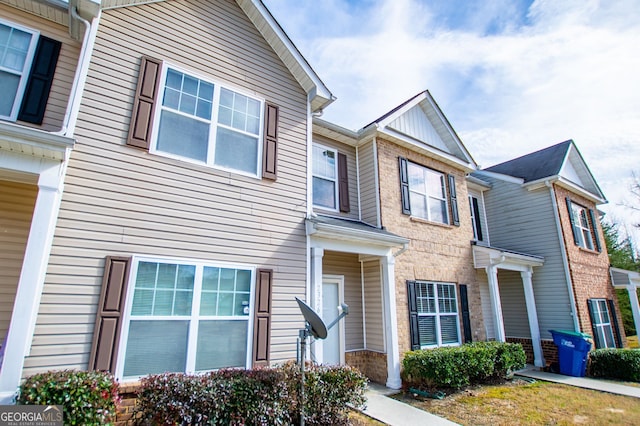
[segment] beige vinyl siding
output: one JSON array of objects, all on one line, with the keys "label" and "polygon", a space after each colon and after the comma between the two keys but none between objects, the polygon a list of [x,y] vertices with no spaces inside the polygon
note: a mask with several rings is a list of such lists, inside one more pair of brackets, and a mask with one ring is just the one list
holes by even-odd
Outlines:
[{"label": "beige vinyl siding", "polygon": [[10,7],[0,2],[0,16],[6,20],[39,31],[41,35],[60,41],[62,45],[58,60],[49,98],[42,125],[34,125],[30,123],[18,122],[22,125],[39,128],[46,131],[56,131],[61,129],[66,111],[78,61],[81,44],[70,37],[67,27],[39,17]]},{"label": "beige vinyl siding", "polygon": [[495,340],[496,335],[495,332],[495,320],[491,304],[490,294],[487,277],[485,271],[483,270],[477,272],[482,308],[482,313],[486,336],[487,340]]},{"label": "beige vinyl siding", "polygon": [[344,253],[340,252],[325,251],[323,258],[323,274],[330,275],[344,276],[344,298],[345,302],[349,307],[349,313],[345,320],[345,349],[348,351],[362,349],[364,348],[363,315],[362,302],[362,289],[360,264],[357,254]]},{"label": "beige vinyl siding", "polygon": [[37,186],[6,181],[0,181],[0,292],[0,347],[4,343],[11,319],[15,297],[29,233],[33,211],[37,194]]},{"label": "beige vinyl siding", "polygon": [[[136,255],[204,260],[213,263],[240,264],[274,269],[272,307],[271,362],[295,358],[298,331],[304,324],[293,297],[305,298],[306,266],[306,237],[304,223],[306,212],[306,94],[233,1],[174,1],[103,11],[76,132],[77,142],[71,158],[31,355],[26,361],[25,374],[46,368],[86,368],[106,255]],[[152,154],[125,145],[141,55],[152,56],[273,102],[280,107],[277,181],[263,180]],[[70,345],[53,337],[60,334],[74,342]]]},{"label": "beige vinyl siding", "polygon": [[385,348],[384,341],[384,323],[382,297],[382,285],[381,266],[378,260],[363,262],[365,312],[366,332],[366,349],[380,352],[384,352]]},{"label": "beige vinyl siding", "polygon": [[377,196],[378,192],[377,177],[375,163],[377,161],[375,151],[375,142],[371,141],[362,146],[358,147],[359,179],[361,211],[361,219],[362,221],[375,226],[380,226],[379,221]]},{"label": "beige vinyl siding", "polygon": [[[319,135],[313,135],[313,142],[326,147],[335,149],[339,153],[345,154],[347,159],[347,163],[349,187],[349,191],[350,211],[346,213],[341,212],[338,210],[328,210],[321,207],[314,206],[314,211],[339,217],[343,217],[351,219],[359,220],[357,173],[356,160],[356,152],[355,148],[340,143]],[[336,204],[338,207],[338,200],[336,200]]]}]

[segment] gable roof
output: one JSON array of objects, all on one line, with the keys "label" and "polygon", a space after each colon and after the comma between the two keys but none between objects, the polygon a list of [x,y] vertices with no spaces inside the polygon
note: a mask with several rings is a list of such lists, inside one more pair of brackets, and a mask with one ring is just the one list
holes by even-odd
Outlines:
[{"label": "gable roof", "polygon": [[563,186],[581,193],[597,203],[605,203],[606,199],[573,140],[568,140],[563,142],[487,168],[484,171],[520,178],[525,186],[533,186],[545,181],[552,181],[557,182]]},{"label": "gable roof", "polygon": [[477,165],[469,152],[428,90],[425,90],[401,104],[361,129],[358,133],[362,135],[367,135],[374,129],[390,138],[395,142],[408,148],[426,153],[448,163],[458,165],[470,171],[476,169]]}]

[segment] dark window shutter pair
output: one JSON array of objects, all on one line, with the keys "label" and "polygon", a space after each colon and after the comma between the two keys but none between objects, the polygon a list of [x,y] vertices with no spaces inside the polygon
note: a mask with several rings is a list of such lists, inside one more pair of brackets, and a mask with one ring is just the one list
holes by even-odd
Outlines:
[{"label": "dark window shutter pair", "polygon": [[457,201],[457,197],[455,183],[455,176],[449,173],[448,177],[449,199],[451,206],[452,220],[452,224],[456,226],[460,225],[458,208]]},{"label": "dark window shutter pair", "polygon": [[472,336],[470,320],[470,313],[468,299],[468,290],[466,284],[459,285],[460,293],[461,309],[463,326],[464,338],[464,343],[472,343]]},{"label": "dark window shutter pair", "polygon": [[[566,197],[566,202],[574,239],[574,242],[577,246],[579,243],[579,237],[578,235],[581,231],[577,228],[577,223],[580,219],[575,217],[573,213],[572,207],[572,203],[569,197]],[[588,209],[590,222],[591,222],[591,229],[593,237],[593,242],[597,251],[599,252],[603,251],[598,233],[598,228],[595,214],[592,209]]]},{"label": "dark window shutter pair", "polygon": [[577,246],[579,243],[579,231],[576,225],[576,220],[577,220],[574,216],[572,208],[572,203],[569,197],[566,197],[566,202],[569,216],[573,234],[574,242]]},{"label": "dark window shutter pair", "polygon": [[[160,79],[162,61],[148,57],[142,57],[135,96],[127,144],[136,147],[148,150],[151,143],[151,133],[156,105],[159,99],[158,92],[162,86]],[[277,157],[279,108],[271,103],[265,103],[263,146],[262,178],[275,180],[277,176]]]},{"label": "dark window shutter pair", "polygon": [[408,160],[402,157],[399,157],[399,164],[400,182],[401,196],[402,214],[411,215],[410,196],[409,188],[408,165]]},{"label": "dark window shutter pair", "polygon": [[48,38],[44,36],[40,36],[36,49],[18,117],[18,120],[36,124],[42,124],[55,72],[56,66],[61,48],[61,42]]},{"label": "dark window shutter pair", "polygon": [[410,340],[411,350],[418,350],[421,348],[420,341],[418,314],[417,300],[416,285],[416,281],[407,281],[407,288],[408,302],[409,316],[410,336]]},{"label": "dark window shutter pair", "polygon": [[482,227],[481,222],[480,212],[478,199],[475,197],[471,197],[473,213],[475,220],[475,229],[478,242],[479,241],[483,241]]},{"label": "dark window shutter pair", "polygon": [[[131,261],[130,257],[114,257],[110,256],[106,258],[101,293],[94,329],[93,339],[89,362],[89,370],[109,371],[115,374],[115,369],[127,291]],[[253,358],[253,365],[269,364],[271,312],[271,300],[273,271],[266,269],[258,269],[257,274],[254,333]]]},{"label": "dark window shutter pair", "polygon": [[350,210],[349,188],[348,173],[347,163],[347,159],[346,154],[338,153],[338,181],[339,203],[339,208],[341,212],[349,212]]}]

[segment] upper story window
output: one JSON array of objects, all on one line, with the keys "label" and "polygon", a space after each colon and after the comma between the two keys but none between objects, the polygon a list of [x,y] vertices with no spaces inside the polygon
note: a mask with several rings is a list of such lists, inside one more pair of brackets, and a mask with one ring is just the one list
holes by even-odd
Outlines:
[{"label": "upper story window", "polygon": [[161,102],[158,111],[159,117],[155,140],[151,150],[181,157],[214,166],[254,175],[259,173],[261,153],[261,138],[263,101],[222,86],[190,75],[173,68],[167,68],[163,81]]},{"label": "upper story window", "polygon": [[312,156],[312,166],[313,182],[312,186],[313,196],[313,205],[333,210],[337,210],[338,186],[338,169],[337,154],[336,150],[314,144]]},{"label": "upper story window", "polygon": [[473,237],[475,241],[484,241],[484,238],[482,226],[482,219],[481,204],[479,198],[473,195],[469,195],[469,199]]},{"label": "upper story window", "polygon": [[585,249],[601,251],[601,247],[597,231],[596,218],[593,210],[587,208],[572,202],[569,198],[566,198],[567,206],[571,223],[574,240],[575,244]]},{"label": "upper story window", "polygon": [[17,118],[32,62],[39,33],[4,21],[0,21],[0,94],[0,118],[13,121]]}]

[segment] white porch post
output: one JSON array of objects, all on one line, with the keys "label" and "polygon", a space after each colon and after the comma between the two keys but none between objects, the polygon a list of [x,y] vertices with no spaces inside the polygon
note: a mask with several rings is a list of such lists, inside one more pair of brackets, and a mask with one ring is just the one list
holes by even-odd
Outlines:
[{"label": "white porch post", "polygon": [[535,300],[532,283],[532,271],[530,267],[528,271],[522,271],[521,273],[524,289],[525,299],[529,323],[534,355],[534,365],[542,368],[545,364],[541,343],[541,339],[538,320]]},{"label": "white porch post", "polygon": [[502,312],[498,282],[498,268],[493,265],[486,267],[486,272],[488,277],[489,291],[495,324],[495,328],[496,340],[500,342],[506,342],[504,327],[504,324]]},{"label": "white porch post", "polygon": [[633,316],[637,334],[640,335],[640,308],[638,300],[637,291],[637,287],[633,284],[626,286],[626,288],[629,296],[631,308]]},{"label": "white porch post", "polygon": [[[323,248],[314,247],[312,250],[312,266],[311,299],[310,304],[319,315],[322,315],[322,293],[323,271],[323,267],[322,263],[324,252]],[[319,339],[316,339],[311,349],[314,355],[312,359],[315,359],[317,363],[323,363],[323,341]]]},{"label": "white porch post", "polygon": [[31,222],[30,230],[26,246],[9,328],[5,344],[5,351],[0,370],[0,404],[10,404],[20,382],[25,358],[29,354],[42,293],[46,271],[62,193],[62,162],[41,172],[38,183],[38,192]]},{"label": "white porch post", "polygon": [[396,301],[395,268],[395,257],[391,254],[382,258],[383,285],[386,345],[387,364],[388,374],[386,386],[393,389],[400,389],[402,385],[400,373],[400,361],[398,337]]}]

